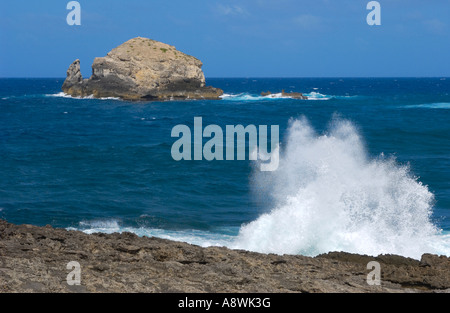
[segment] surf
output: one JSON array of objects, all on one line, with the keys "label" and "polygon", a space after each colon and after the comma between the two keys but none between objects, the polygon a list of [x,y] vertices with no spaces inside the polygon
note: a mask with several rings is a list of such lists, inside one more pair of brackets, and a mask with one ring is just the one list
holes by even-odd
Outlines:
[{"label": "surf", "polygon": [[[286,99],[290,100],[294,99],[291,97],[287,95],[289,94],[276,93],[268,95],[257,95],[247,92],[234,94],[230,93],[226,93],[219,98],[225,101],[242,101],[246,102],[263,101],[286,100]],[[306,93],[302,94],[308,98],[301,101],[324,101],[336,99],[339,100],[345,100],[358,99],[362,96],[350,95],[344,95],[346,96],[338,95],[331,95],[323,94],[317,91]]]},{"label": "surf", "polygon": [[120,98],[114,97],[107,97],[95,98],[94,95],[90,95],[85,97],[75,97],[70,95],[63,92],[58,92],[60,93],[51,94],[47,94],[44,96],[49,97],[64,98],[82,100],[96,99],[99,100],[120,100]]},{"label": "surf", "polygon": [[254,221],[242,226],[232,247],[264,253],[287,254],[299,254],[312,256],[333,251],[342,251],[369,255],[394,254],[420,259],[422,253],[450,254],[450,241],[431,220],[435,196],[412,173],[408,164],[401,164],[393,157],[387,157],[382,154],[371,158],[365,147],[364,142],[355,125],[345,120],[334,118],[326,132],[322,134],[317,133],[305,118],[290,121],[285,147],[281,153],[278,171],[270,173],[259,173],[255,171],[254,177],[255,187],[262,194],[270,194],[274,206]]}]

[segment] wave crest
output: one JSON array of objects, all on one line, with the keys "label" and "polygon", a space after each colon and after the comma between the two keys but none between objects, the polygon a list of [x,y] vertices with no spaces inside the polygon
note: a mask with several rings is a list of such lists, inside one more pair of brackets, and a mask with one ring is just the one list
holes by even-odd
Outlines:
[{"label": "wave crest", "polygon": [[222,100],[233,101],[259,101],[264,100],[285,99],[292,99],[291,97],[283,96],[282,93],[272,94],[266,96],[262,96],[254,95],[249,93],[229,94],[225,94],[220,97]]},{"label": "wave crest", "polygon": [[430,219],[434,201],[434,195],[412,175],[408,166],[398,164],[394,158],[387,158],[382,155],[372,160],[368,156],[363,143],[354,125],[347,121],[335,120],[327,133],[322,136],[316,133],[305,118],[291,122],[288,133],[287,146],[280,159],[280,166],[277,172],[255,174],[262,190],[271,190],[275,205],[273,210],[261,216],[256,220],[242,227],[233,247],[265,253],[315,255],[332,251],[343,251],[368,255],[395,254],[416,258],[420,258],[423,253],[449,254],[450,240],[442,235]]},{"label": "wave crest", "polygon": [[78,230],[88,234],[99,233],[104,233],[108,234],[128,232],[133,233],[139,236],[152,237],[156,237],[175,241],[186,242],[204,247],[215,246],[230,246],[232,243],[235,237],[227,234],[231,230],[224,230],[224,233],[211,232],[207,231],[186,229],[187,230],[168,230],[156,228],[144,227],[138,227],[124,226],[119,220],[113,219],[109,219],[103,220],[84,221],[80,222],[78,227],[71,227],[66,229],[71,230]]},{"label": "wave crest", "polygon": [[[272,94],[265,96],[257,95],[249,93],[245,93],[231,94],[226,93],[220,97],[222,100],[231,101],[266,101],[284,99],[293,99],[292,97],[286,96],[281,93]],[[315,92],[306,93],[302,94],[308,98],[308,99],[301,101],[311,101],[324,100],[339,99],[348,100],[353,98],[357,98],[360,96],[344,96],[328,95],[324,94],[314,91]]]},{"label": "wave crest", "polygon": [[58,92],[60,93],[52,94],[47,94],[44,96],[51,97],[57,97],[75,99],[88,99],[107,100],[120,100],[120,98],[114,97],[108,97],[96,98],[92,95],[91,95],[84,97],[74,97],[63,92]]}]

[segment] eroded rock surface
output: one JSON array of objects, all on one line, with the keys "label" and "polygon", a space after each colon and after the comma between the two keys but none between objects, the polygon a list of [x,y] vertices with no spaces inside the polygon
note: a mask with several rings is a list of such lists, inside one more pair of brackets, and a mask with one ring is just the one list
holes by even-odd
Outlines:
[{"label": "eroded rock surface", "polygon": [[[343,292],[349,293],[360,292],[450,292],[450,258],[424,254],[421,261],[390,255],[375,257],[336,252],[316,257],[267,255],[218,247],[203,248],[183,243],[154,238],[139,237],[129,233],[107,235],[103,234],[88,235],[82,232],[27,225],[14,225],[0,220],[0,292],[154,292],[158,293],[173,292],[206,292],[217,293],[240,292],[277,293],[306,292],[310,293]],[[368,269],[367,263],[375,260],[381,264],[381,286],[369,286],[367,282]],[[68,286],[66,279],[70,271],[66,267],[71,260],[81,264],[81,286]]]}]

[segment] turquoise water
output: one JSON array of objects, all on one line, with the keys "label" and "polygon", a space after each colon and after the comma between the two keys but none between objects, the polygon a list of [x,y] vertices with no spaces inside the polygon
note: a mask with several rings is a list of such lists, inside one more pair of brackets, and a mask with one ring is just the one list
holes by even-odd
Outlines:
[{"label": "turquoise water", "polygon": [[[315,254],[337,250],[370,254],[393,253],[416,257],[426,252],[450,255],[450,127],[450,78],[416,79],[359,79],[343,78],[303,79],[219,78],[206,82],[225,91],[224,98],[218,101],[178,101],[135,103],[111,99],[74,99],[59,92],[64,79],[0,79],[0,217],[11,222],[54,226],[93,232],[131,231],[140,235],[155,236],[190,242],[204,246],[221,245],[263,252]],[[203,125],[216,124],[225,129],[225,125],[280,125],[280,168],[274,173],[261,173],[254,161],[173,161],[170,148],[177,139],[170,136],[172,128],[181,123],[193,128],[194,117],[203,117]],[[282,89],[305,93],[311,100],[299,100],[258,96],[263,91],[281,92]]]}]

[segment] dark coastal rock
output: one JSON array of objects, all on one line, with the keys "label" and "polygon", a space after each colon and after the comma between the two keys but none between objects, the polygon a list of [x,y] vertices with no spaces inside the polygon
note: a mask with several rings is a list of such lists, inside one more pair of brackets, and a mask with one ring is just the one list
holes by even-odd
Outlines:
[{"label": "dark coastal rock", "polygon": [[[281,93],[282,97],[288,97],[293,99],[308,100],[308,97],[305,96],[301,93],[294,92],[286,93],[283,89]],[[264,97],[272,95],[272,92],[268,91],[269,92],[262,92],[261,95],[262,96]]]},{"label": "dark coastal rock", "polygon": [[146,38],[137,37],[128,41],[109,52],[105,57],[95,59],[92,66],[92,77],[83,80],[80,70],[80,60],[74,61],[67,71],[67,77],[61,89],[67,94],[76,97],[84,97],[92,95],[97,98],[108,97],[116,97],[128,100],[159,100],[182,99],[218,99],[224,93],[221,89],[205,86],[205,78],[202,68],[202,62],[194,57],[190,56],[179,51],[172,46]]},{"label": "dark coastal rock", "polygon": [[[390,255],[374,257],[338,252],[330,253],[313,258],[297,255],[267,255],[218,247],[203,248],[189,244],[156,238],[139,237],[131,233],[113,234],[96,234],[88,235],[82,232],[27,225],[14,225],[0,220],[0,292],[158,292],[185,292],[190,293],[207,292],[218,293],[241,292],[272,293],[301,292],[315,293],[336,292],[394,292],[450,292],[450,259],[444,256],[424,255],[421,261]],[[367,262],[376,261],[381,264],[381,286],[368,286],[367,281]],[[66,266],[71,260],[81,264],[81,286],[68,286],[66,279],[70,271]]]}]

